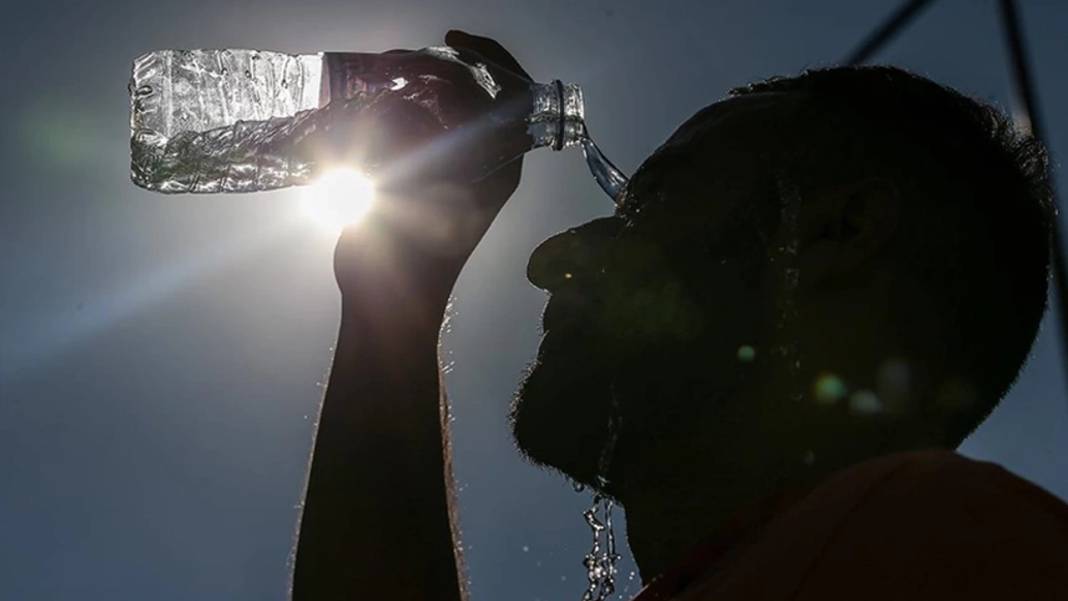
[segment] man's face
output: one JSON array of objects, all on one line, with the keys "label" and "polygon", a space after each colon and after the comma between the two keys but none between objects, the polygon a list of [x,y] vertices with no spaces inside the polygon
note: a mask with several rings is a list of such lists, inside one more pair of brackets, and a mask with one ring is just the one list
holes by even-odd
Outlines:
[{"label": "man's face", "polygon": [[[514,432],[519,447],[533,461],[556,468],[581,482],[592,483],[598,474],[614,483],[639,479],[644,463],[662,460],[664,447],[685,447],[695,436],[730,438],[732,403],[757,360],[773,308],[767,298],[764,267],[768,254],[767,224],[778,215],[776,187],[762,157],[771,136],[769,113],[782,111],[783,94],[759,94],[726,100],[711,106],[686,123],[643,165],[628,186],[626,201],[615,216],[599,219],[552,237],[535,250],[527,270],[530,281],[551,294],[543,318],[544,334],[537,358],[513,406]],[[613,407],[618,408],[621,431],[608,474],[598,473]]]}]

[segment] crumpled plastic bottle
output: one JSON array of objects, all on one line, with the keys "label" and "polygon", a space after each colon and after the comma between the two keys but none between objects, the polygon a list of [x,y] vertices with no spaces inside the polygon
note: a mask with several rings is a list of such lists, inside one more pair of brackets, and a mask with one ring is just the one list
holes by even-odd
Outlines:
[{"label": "crumpled plastic bottle", "polygon": [[251,50],[162,50],[136,58],[130,83],[131,113],[131,179],[140,187],[166,193],[250,192],[306,184],[331,164],[356,164],[383,187],[393,182],[432,178],[477,181],[533,148],[548,147],[558,150],[581,143],[589,159],[601,160],[599,181],[607,176],[617,195],[626,180],[595,148],[586,133],[582,92],[575,84],[535,83],[466,51],[436,46],[418,51],[300,55]]}]

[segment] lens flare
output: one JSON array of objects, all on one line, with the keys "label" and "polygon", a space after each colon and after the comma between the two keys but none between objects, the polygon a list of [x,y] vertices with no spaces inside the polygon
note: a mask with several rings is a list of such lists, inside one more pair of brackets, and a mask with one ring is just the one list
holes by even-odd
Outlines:
[{"label": "lens flare", "polygon": [[371,210],[375,200],[375,184],[364,174],[354,169],[346,168],[335,168],[324,173],[313,183],[301,189],[300,205],[303,213],[315,224],[330,234],[339,234],[344,227],[359,221]]}]

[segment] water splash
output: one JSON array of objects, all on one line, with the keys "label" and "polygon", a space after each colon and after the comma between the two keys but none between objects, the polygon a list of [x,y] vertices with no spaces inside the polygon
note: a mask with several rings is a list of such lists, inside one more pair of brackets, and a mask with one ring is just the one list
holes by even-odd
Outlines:
[{"label": "water splash", "polygon": [[[582,597],[582,601],[605,601],[615,590],[616,564],[620,558],[616,550],[612,513],[614,505],[613,501],[599,494],[595,494],[591,507],[584,512],[583,516],[593,535],[592,549],[584,556],[583,564],[587,572],[587,588]],[[604,537],[603,547],[601,541]]]},{"label": "water splash", "polygon": [[[583,563],[587,573],[587,588],[582,595],[582,601],[603,601],[609,598],[615,590],[616,565],[621,557],[617,552],[613,522],[613,513],[614,503],[604,492],[594,492],[591,506],[583,513],[584,520],[590,528],[592,536],[591,550],[584,556]],[[607,426],[607,435],[599,457],[596,479],[596,490],[603,491],[609,483],[609,475],[618,437],[621,418],[613,386]]]}]

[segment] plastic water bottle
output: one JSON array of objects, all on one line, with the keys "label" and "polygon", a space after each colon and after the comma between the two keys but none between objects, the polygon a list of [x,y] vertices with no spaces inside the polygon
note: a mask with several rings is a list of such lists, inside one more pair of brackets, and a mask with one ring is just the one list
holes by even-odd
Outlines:
[{"label": "plastic water bottle", "polygon": [[140,187],[166,193],[250,192],[306,184],[331,163],[357,164],[381,186],[424,178],[476,181],[532,149],[546,146],[556,150],[581,144],[592,172],[608,194],[617,199],[627,179],[599,152],[586,131],[582,93],[578,86],[555,80],[547,84],[534,83],[477,56],[445,46],[412,52],[290,54],[252,50],[162,50],[136,58],[129,87],[131,102],[131,179]]}]

